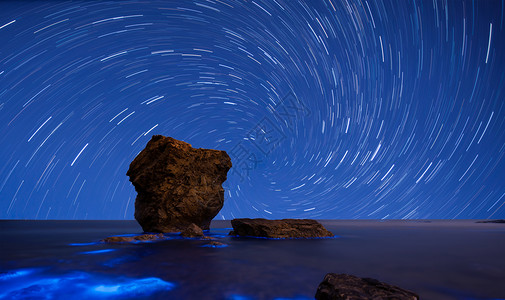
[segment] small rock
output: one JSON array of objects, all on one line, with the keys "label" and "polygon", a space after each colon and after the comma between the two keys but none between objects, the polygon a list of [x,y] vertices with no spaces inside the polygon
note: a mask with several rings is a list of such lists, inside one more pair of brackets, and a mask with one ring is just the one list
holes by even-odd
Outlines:
[{"label": "small rock", "polygon": [[228,245],[220,242],[214,241],[212,241],[210,242],[209,243],[202,246],[203,247],[220,248],[225,247]]},{"label": "small rock", "polygon": [[244,219],[233,219],[231,222],[234,230],[229,234],[232,235],[271,238],[322,238],[333,237],[334,235],[323,227],[320,223],[315,220],[307,219],[293,219],[269,220],[260,218],[254,219],[242,218]]},{"label": "small rock", "polygon": [[475,223],[505,223],[505,219],[499,219],[495,220],[490,220],[478,221]]},{"label": "small rock", "polygon": [[101,242],[108,243],[132,243],[147,242],[160,240],[166,238],[161,234],[142,234],[144,235],[132,236],[116,236],[108,237],[102,240],[101,241]]},{"label": "small rock", "polygon": [[181,232],[181,236],[185,238],[203,237],[204,235],[202,229],[198,226],[196,224],[192,223],[186,229]]},{"label": "small rock", "polygon": [[315,296],[316,300],[340,300],[381,299],[410,300],[419,300],[419,295],[392,285],[387,284],[371,278],[360,278],[352,275],[344,274],[328,273],[318,287]]}]

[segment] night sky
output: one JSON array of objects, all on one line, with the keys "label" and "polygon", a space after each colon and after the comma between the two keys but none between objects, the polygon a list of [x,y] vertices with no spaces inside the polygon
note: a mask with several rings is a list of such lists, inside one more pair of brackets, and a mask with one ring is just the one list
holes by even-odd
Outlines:
[{"label": "night sky", "polygon": [[129,164],[155,133],[189,142],[194,147],[227,150],[234,164],[225,183],[225,204],[217,219],[240,217],[342,219],[505,218],[505,81],[504,1],[365,1],[199,0],[193,1],[0,1],[0,219],[133,219],[135,191],[126,174]]}]

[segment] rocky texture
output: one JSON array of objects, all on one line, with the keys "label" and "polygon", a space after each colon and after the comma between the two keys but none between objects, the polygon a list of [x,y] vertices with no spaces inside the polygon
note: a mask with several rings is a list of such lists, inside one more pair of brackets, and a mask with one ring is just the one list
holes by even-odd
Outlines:
[{"label": "rocky texture", "polygon": [[186,228],[186,229],[181,232],[181,236],[185,238],[189,238],[202,237],[204,236],[202,229],[198,226],[193,223]]},{"label": "rocky texture", "polygon": [[499,219],[495,220],[490,220],[478,221],[475,223],[505,223],[505,219]]},{"label": "rocky texture", "polygon": [[372,299],[378,300],[383,299],[391,299],[401,300],[405,299],[414,300],[419,299],[419,296],[412,292],[379,281],[371,278],[360,278],[352,275],[342,274],[328,273],[318,287],[317,291],[315,296],[316,300],[349,300]]},{"label": "rocky texture", "polygon": [[203,229],[209,229],[210,222],[215,217],[222,207],[224,202],[224,190],[221,185],[226,180],[228,170],[232,167],[231,159],[225,151],[192,148],[190,144],[168,137],[154,135],[147,145],[132,162],[127,173],[138,194],[135,203],[135,217],[145,232],[179,232],[185,230],[192,222]]},{"label": "rocky texture", "polygon": [[231,222],[233,229],[229,234],[232,235],[257,237],[272,238],[320,238],[333,237],[334,235],[323,227],[320,223],[314,220],[306,219],[284,219],[280,220],[254,219],[245,218],[241,219],[233,219]]},{"label": "rocky texture", "polygon": [[108,237],[102,240],[101,241],[101,242],[108,243],[137,243],[146,242],[157,241],[162,240],[167,238],[161,234],[142,234],[144,235],[134,236],[116,236]]}]

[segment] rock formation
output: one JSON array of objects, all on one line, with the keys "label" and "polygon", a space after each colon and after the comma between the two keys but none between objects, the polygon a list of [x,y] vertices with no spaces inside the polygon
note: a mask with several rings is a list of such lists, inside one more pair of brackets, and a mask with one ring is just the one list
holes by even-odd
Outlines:
[{"label": "rock formation", "polygon": [[233,219],[231,222],[233,229],[230,233],[230,235],[246,236],[270,238],[322,238],[333,237],[334,235],[323,227],[319,222],[309,219],[284,219],[280,220],[254,219],[245,218],[243,219]]},{"label": "rock formation", "polygon": [[348,300],[371,299],[378,299],[415,300],[419,299],[419,296],[412,292],[379,281],[371,278],[360,278],[352,275],[342,274],[328,273],[318,287],[315,296],[316,300]]},{"label": "rock formation", "polygon": [[156,241],[163,240],[167,238],[161,234],[142,234],[144,235],[132,236],[114,236],[108,237],[102,240],[101,241],[101,242],[114,244],[117,243],[121,244],[122,243],[138,243]]},{"label": "rock formation", "polygon": [[231,159],[225,151],[192,148],[190,144],[168,137],[154,135],[147,145],[132,162],[127,173],[138,194],[135,203],[135,217],[145,232],[181,232],[193,223],[203,229],[209,229],[210,222],[215,217],[222,207],[224,202],[224,190],[221,185],[226,180],[228,170],[232,167]]}]

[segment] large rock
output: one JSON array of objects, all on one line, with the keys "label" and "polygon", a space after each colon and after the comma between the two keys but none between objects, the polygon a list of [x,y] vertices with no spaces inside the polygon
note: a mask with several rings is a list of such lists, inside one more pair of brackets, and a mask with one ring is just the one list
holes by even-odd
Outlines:
[{"label": "large rock", "polygon": [[412,300],[416,300],[420,297],[414,293],[392,285],[387,284],[371,278],[360,278],[352,275],[342,274],[328,273],[318,287],[315,296],[316,300],[349,300],[372,299],[381,300],[379,299]]},{"label": "large rock", "polygon": [[218,214],[224,203],[224,190],[221,185],[227,178],[227,172],[232,167],[231,159],[225,151],[192,148],[190,144],[168,137],[154,135],[147,145],[132,162],[127,173],[138,194],[135,203],[135,217],[145,232],[181,232],[193,223],[205,230],[209,228],[211,220]]},{"label": "large rock", "polygon": [[309,219],[292,219],[270,220],[259,218],[255,219],[244,218],[240,219],[233,219],[231,222],[233,229],[230,233],[230,235],[246,236],[272,238],[320,238],[333,237],[334,235],[323,227],[319,222]]}]

